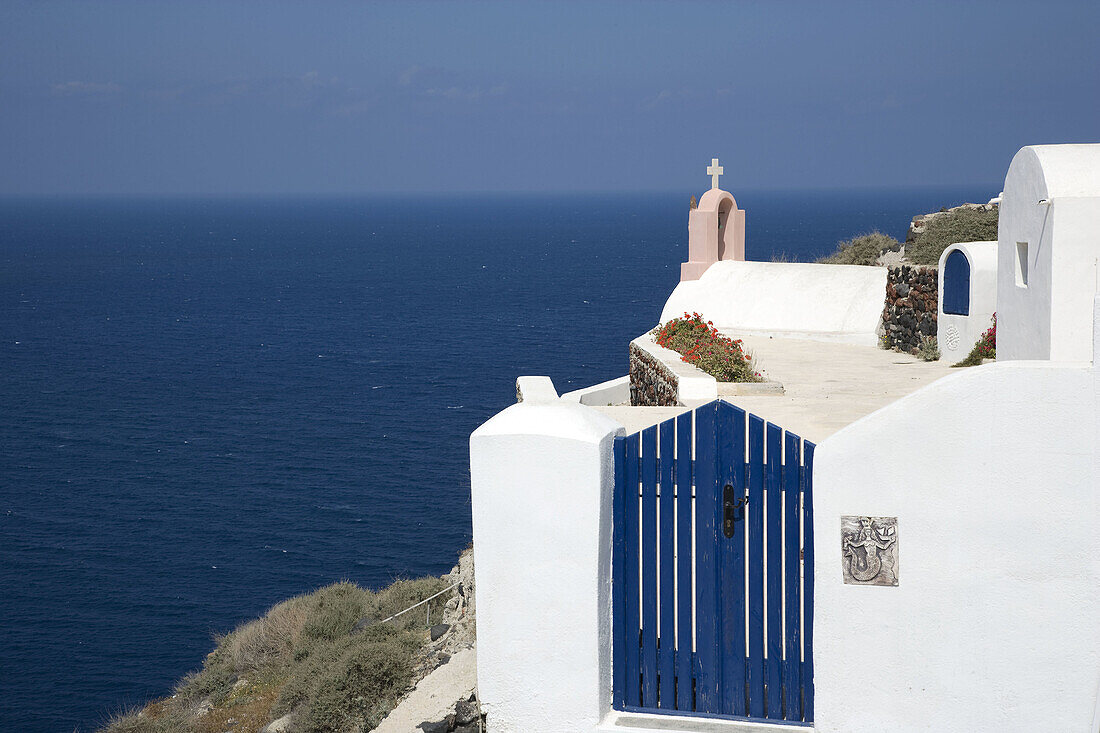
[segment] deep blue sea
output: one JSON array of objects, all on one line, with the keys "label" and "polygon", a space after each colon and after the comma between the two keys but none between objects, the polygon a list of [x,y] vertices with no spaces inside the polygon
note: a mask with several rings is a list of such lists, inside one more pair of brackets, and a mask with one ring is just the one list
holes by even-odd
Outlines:
[{"label": "deep blue sea", "polygon": [[[229,630],[283,599],[341,579],[378,587],[399,576],[445,573],[471,538],[467,439],[472,429],[513,401],[517,374],[550,375],[562,392],[626,374],[628,341],[653,326],[686,256],[687,191],[678,194],[305,199],[0,200],[0,731],[89,732],[113,712],[165,694],[213,648],[212,634]],[[832,250],[838,240],[876,228],[902,238],[913,215],[997,194],[990,188],[742,194],[749,259],[770,259],[775,251],[809,260]]]}]

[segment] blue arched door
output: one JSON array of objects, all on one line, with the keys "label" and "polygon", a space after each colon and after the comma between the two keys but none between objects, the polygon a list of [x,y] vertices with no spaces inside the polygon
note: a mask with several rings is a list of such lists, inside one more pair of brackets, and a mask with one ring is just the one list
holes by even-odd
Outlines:
[{"label": "blue arched door", "polygon": [[969,315],[970,287],[970,264],[964,253],[960,250],[956,249],[949,254],[944,265],[944,271],[942,275],[943,301],[943,310],[944,314]]}]

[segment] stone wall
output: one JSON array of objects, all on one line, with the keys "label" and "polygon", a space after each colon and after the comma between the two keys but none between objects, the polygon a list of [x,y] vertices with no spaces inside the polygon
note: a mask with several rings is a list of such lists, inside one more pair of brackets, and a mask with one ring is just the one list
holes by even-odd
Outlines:
[{"label": "stone wall", "polygon": [[882,317],[885,346],[907,353],[916,353],[924,336],[937,336],[938,290],[938,268],[909,265],[900,265],[888,268],[885,304]]},{"label": "stone wall", "polygon": [[630,398],[632,406],[678,406],[678,377],[656,358],[632,343],[629,348],[630,358],[629,375],[630,379]]}]

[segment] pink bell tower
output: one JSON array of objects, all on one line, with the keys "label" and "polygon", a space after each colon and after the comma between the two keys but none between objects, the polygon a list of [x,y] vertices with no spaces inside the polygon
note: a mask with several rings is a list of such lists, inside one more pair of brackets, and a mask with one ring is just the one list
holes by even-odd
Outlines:
[{"label": "pink bell tower", "polygon": [[699,200],[698,207],[690,211],[688,225],[689,245],[689,260],[681,265],[681,281],[696,280],[715,262],[728,260],[745,261],[745,211],[738,208],[734,197],[728,192],[718,188],[718,178],[724,171],[716,157],[706,171],[712,177],[712,187]]}]

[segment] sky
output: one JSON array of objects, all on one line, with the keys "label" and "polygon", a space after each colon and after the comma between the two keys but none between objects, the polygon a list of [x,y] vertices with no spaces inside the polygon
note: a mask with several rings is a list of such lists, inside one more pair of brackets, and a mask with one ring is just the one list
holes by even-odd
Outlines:
[{"label": "sky", "polygon": [[1000,185],[1013,154],[1025,144],[1100,141],[1100,2],[801,2],[794,0],[750,2],[551,2],[245,2],[192,0],[67,2],[4,0],[0,5],[0,195],[313,194],[625,191],[708,189],[705,167],[717,155],[724,166],[723,188],[786,189],[943,185]]}]

